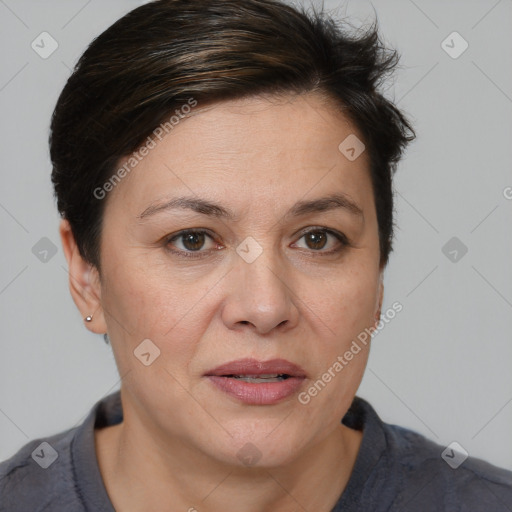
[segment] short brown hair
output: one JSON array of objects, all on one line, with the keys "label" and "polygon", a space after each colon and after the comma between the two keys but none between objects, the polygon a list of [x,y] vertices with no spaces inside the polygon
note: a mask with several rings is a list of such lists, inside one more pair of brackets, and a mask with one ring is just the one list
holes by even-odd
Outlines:
[{"label": "short brown hair", "polygon": [[407,143],[414,138],[414,131],[402,113],[377,90],[380,85],[398,63],[397,52],[385,49],[380,40],[375,23],[359,37],[351,36],[341,22],[337,22],[326,13],[296,8],[275,0],[158,0],[135,9],[117,21],[93,41],[78,61],[57,102],[51,121],[50,152],[53,167],[52,178],[59,211],[69,222],[80,252],[87,261],[100,268],[100,237],[105,201],[94,194],[113,174],[120,159],[137,150],[152,131],[176,109],[193,98],[200,104],[264,94],[319,92],[332,99],[355,124],[362,135],[370,158],[370,169],[379,228],[381,266],[386,264],[392,247],[393,223],[392,175]]}]

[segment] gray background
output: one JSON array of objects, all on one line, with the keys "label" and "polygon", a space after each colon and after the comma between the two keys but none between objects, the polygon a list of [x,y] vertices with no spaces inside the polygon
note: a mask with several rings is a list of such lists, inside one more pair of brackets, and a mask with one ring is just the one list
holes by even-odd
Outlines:
[{"label": "gray background", "polygon": [[[512,252],[512,203],[503,192],[512,185],[512,0],[360,1],[325,3],[357,25],[371,22],[376,12],[385,41],[402,52],[401,68],[386,93],[411,115],[419,139],[411,146],[396,175],[398,229],[395,250],[386,273],[385,309],[399,300],[404,310],[374,338],[368,369],[358,394],[371,402],[384,421],[415,429],[444,446],[456,440],[472,455],[512,470],[512,297],[510,256]],[[109,345],[86,330],[68,292],[66,265],[58,236],[58,218],[52,196],[47,140],[51,111],[72,67],[89,42],[122,15],[143,2],[131,0],[46,0],[0,0],[0,88],[2,152],[0,202],[1,249],[0,254],[0,461],[8,457],[28,441],[78,425],[95,402],[121,385]],[[49,32],[59,45],[54,54],[43,60],[30,46],[43,30]],[[440,44],[455,30],[470,44],[467,50],[455,60],[446,53]],[[455,235],[468,249],[468,253],[452,262],[441,249]],[[45,236],[58,248],[42,262],[31,249]],[[448,43],[458,50],[461,42]]]}]

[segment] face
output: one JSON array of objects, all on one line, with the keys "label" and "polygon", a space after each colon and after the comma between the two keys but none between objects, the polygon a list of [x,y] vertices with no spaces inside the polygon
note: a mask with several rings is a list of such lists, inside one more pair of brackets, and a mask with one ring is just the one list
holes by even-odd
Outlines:
[{"label": "face", "polygon": [[375,324],[382,296],[378,227],[366,152],[351,162],[337,147],[357,130],[337,111],[313,95],[280,100],[257,98],[217,103],[181,121],[107,196],[101,241],[101,276],[97,289],[99,332],[108,331],[122,383],[125,421],[137,422],[163,442],[173,440],[222,462],[241,465],[237,455],[248,442],[258,449],[259,465],[280,466],[327,437],[338,427],[361,381],[368,354],[368,344],[348,360],[344,356],[358,335]]}]

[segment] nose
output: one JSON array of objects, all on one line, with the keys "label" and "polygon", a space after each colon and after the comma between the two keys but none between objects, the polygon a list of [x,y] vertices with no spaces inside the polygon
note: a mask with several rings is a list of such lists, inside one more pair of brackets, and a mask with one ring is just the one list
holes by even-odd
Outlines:
[{"label": "nose", "polygon": [[298,298],[294,293],[291,280],[283,265],[279,263],[278,258],[271,255],[271,251],[264,251],[254,262],[248,263],[241,258],[238,258],[233,269],[228,275],[228,296],[223,308],[222,317],[226,326],[231,329],[238,330],[243,326],[249,326],[259,334],[267,334],[278,328],[281,331],[288,330],[296,326],[299,318],[299,312],[296,305]]}]

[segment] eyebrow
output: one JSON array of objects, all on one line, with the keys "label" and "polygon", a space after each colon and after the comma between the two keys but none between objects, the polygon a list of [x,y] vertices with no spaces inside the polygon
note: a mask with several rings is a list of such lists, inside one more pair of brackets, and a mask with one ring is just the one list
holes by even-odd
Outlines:
[{"label": "eyebrow", "polygon": [[[176,209],[187,209],[208,216],[230,220],[236,220],[237,217],[233,211],[215,203],[202,199],[194,197],[177,197],[165,202],[151,204],[137,217],[142,220],[161,212]],[[338,193],[312,200],[303,200],[298,202],[285,214],[285,218],[302,216],[307,214],[323,212],[338,209],[342,209],[356,216],[363,217],[363,212],[361,208],[345,194]]]}]

